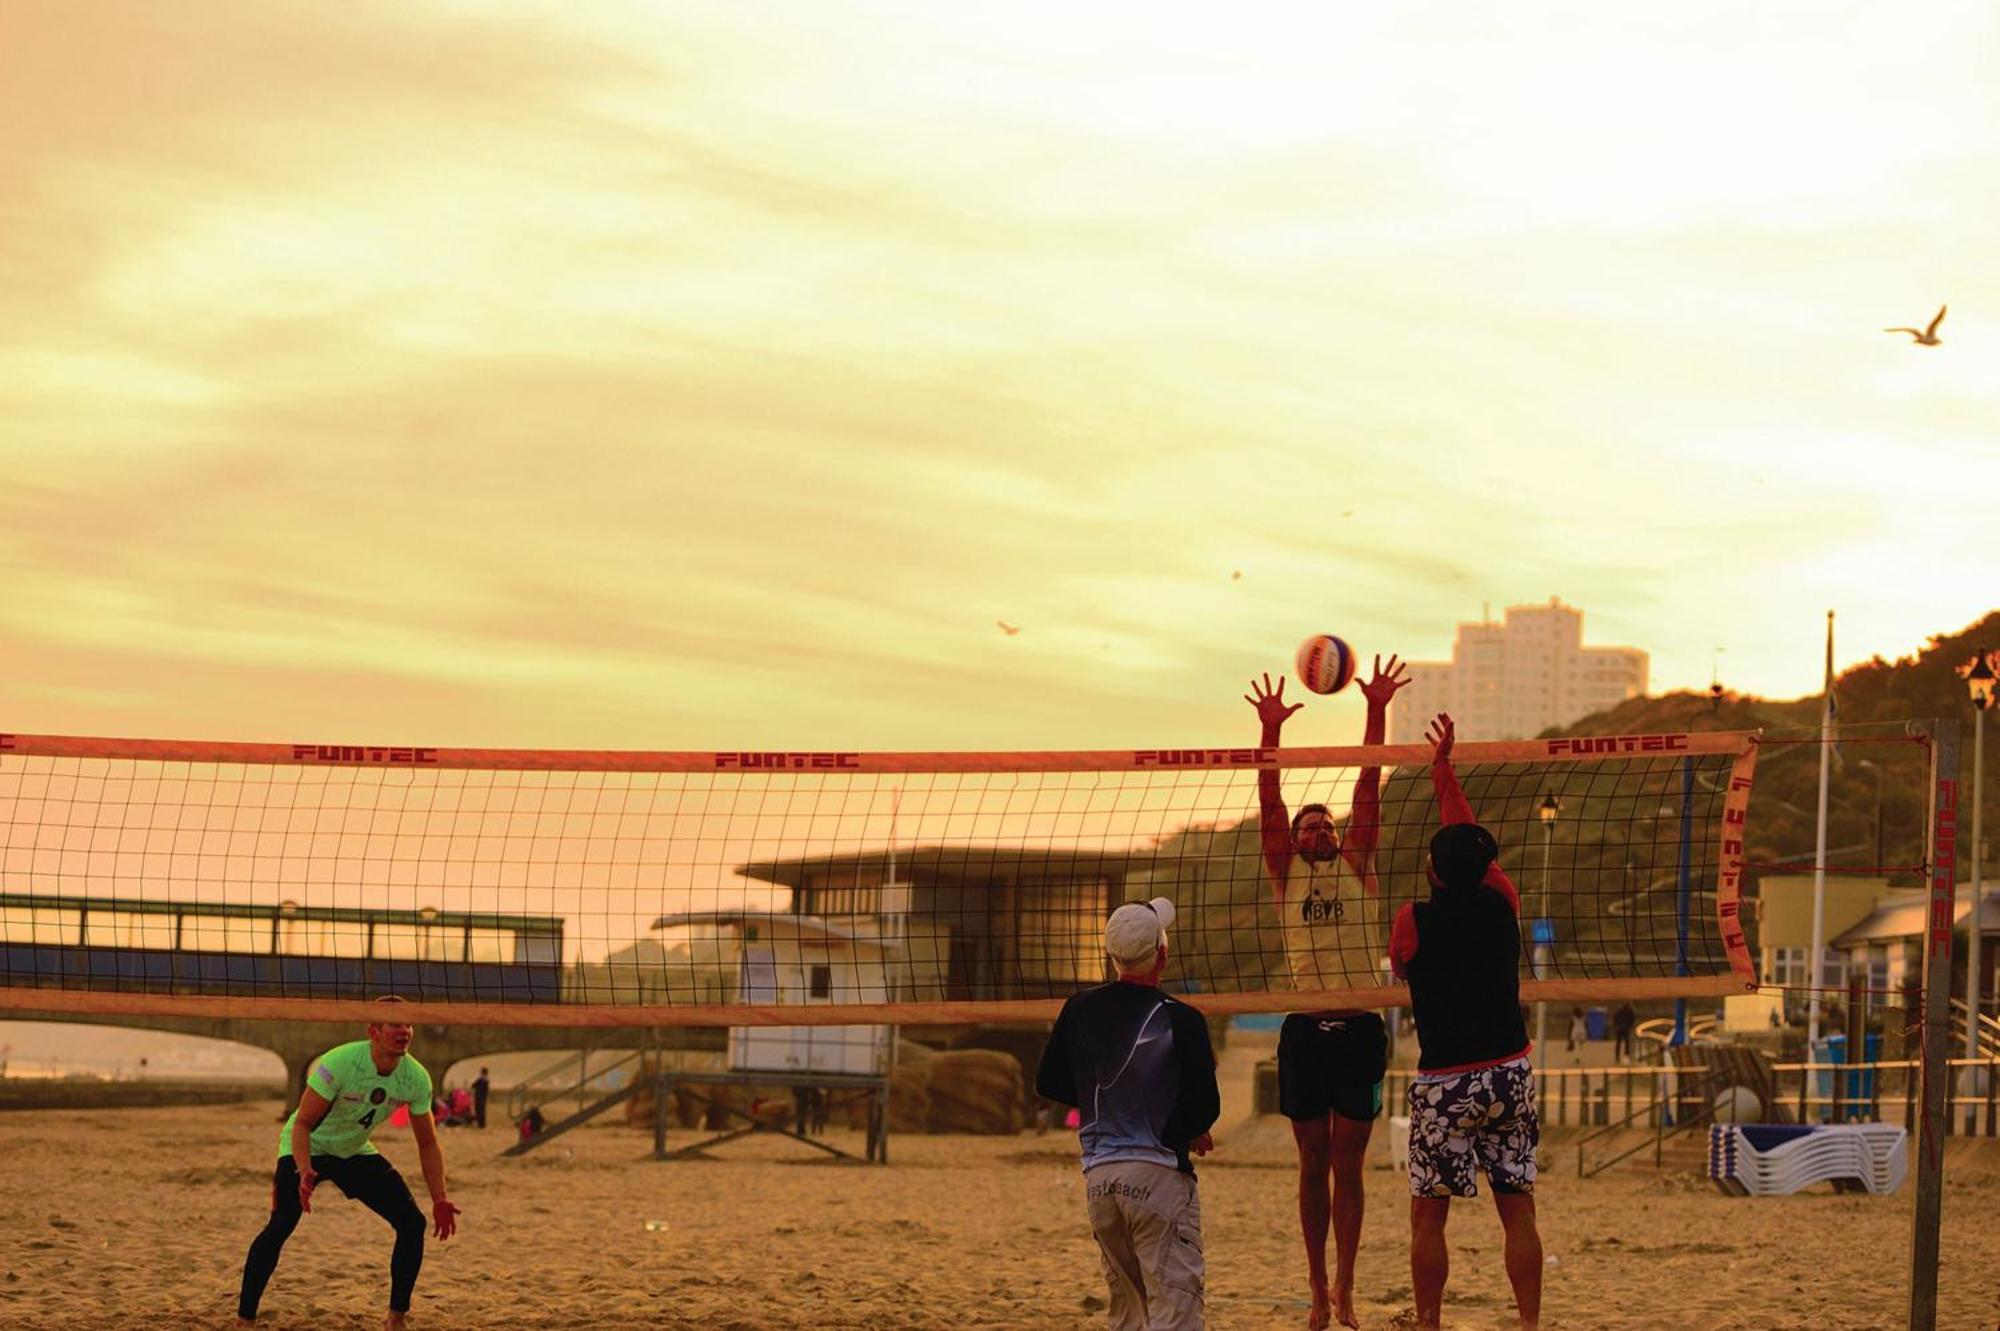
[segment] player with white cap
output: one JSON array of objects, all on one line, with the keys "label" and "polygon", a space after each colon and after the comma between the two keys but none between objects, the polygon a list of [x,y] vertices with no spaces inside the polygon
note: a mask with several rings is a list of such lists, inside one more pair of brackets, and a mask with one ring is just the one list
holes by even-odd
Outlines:
[{"label": "player with white cap", "polygon": [[1168,931],[1177,915],[1171,900],[1163,897],[1120,906],[1105,924],[1104,945],[1119,978],[1071,996],[1057,1019],[1036,1078],[1041,1096],[1080,1109],[1080,1142],[1090,1220],[1104,1260],[1113,1328],[1141,1327],[1170,1331],[1203,1326],[1203,1267],[1198,1193],[1190,1157],[1213,1149],[1209,1130],[1221,1111],[1212,1046],[1203,1014],[1158,989],[1169,954]]}]

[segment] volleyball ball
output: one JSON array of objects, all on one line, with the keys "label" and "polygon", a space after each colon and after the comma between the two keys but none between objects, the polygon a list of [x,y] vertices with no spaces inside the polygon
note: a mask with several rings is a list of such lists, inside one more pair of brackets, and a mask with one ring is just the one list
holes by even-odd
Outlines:
[{"label": "volleyball ball", "polygon": [[1299,647],[1296,656],[1296,676],[1307,689],[1320,694],[1337,694],[1351,681],[1355,673],[1355,656],[1349,645],[1339,637],[1327,634],[1309,636]]}]

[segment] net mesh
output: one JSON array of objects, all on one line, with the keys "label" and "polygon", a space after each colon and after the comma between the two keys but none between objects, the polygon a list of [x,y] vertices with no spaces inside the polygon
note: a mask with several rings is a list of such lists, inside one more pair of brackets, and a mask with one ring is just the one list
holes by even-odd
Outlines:
[{"label": "net mesh", "polygon": [[[1382,768],[1375,894],[1356,901],[1386,940],[1394,911],[1427,891],[1423,855],[1438,819],[1423,746],[1328,749],[1178,749],[1046,754],[591,753],[84,740],[0,735],[0,1002],[11,1008],[355,1016],[339,1004],[393,992],[426,1006],[425,1020],[765,1025],[1046,1015],[1063,996],[1106,978],[1103,922],[1119,903],[1165,895],[1176,903],[1170,981],[1213,1012],[1406,1002],[1379,955],[1301,993],[1287,964],[1287,913],[1266,870],[1259,832],[1258,772],[1275,769],[1288,807],[1325,802],[1343,822],[1357,773]],[[1477,817],[1494,832],[1523,900],[1523,944],[1541,943],[1528,996],[1581,997],[1738,991],[1754,980],[1735,912],[1754,744],[1746,734],[1701,734],[1459,745],[1457,770]]]}]

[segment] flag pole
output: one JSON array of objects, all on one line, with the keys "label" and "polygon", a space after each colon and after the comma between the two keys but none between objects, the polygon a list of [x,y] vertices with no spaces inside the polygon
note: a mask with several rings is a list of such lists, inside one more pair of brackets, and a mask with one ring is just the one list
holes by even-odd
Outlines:
[{"label": "flag pole", "polygon": [[1830,765],[1835,714],[1833,696],[1834,680],[1833,657],[1834,611],[1828,610],[1827,619],[1817,814],[1817,829],[1811,937],[1808,1062],[1814,1059],[1813,1047],[1820,1037],[1821,996],[1824,985],[1824,928],[1829,787]]}]

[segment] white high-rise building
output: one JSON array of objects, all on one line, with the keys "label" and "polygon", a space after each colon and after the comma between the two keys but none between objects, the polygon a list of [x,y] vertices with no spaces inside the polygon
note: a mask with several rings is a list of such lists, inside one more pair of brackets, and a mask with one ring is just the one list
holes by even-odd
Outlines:
[{"label": "white high-rise building", "polygon": [[1460,739],[1491,740],[1528,738],[1646,693],[1650,658],[1645,651],[1627,647],[1583,647],[1581,611],[1552,597],[1546,605],[1507,606],[1501,624],[1490,619],[1458,625],[1451,662],[1410,662],[1411,683],[1396,698],[1390,717],[1390,743],[1421,743],[1430,718],[1442,710],[1453,715]]}]

